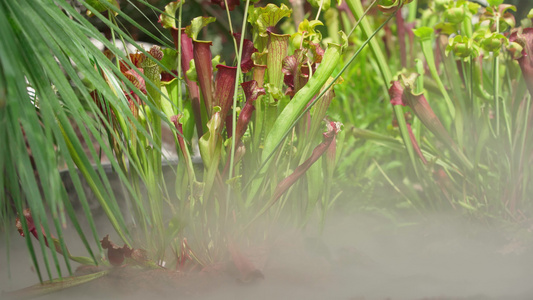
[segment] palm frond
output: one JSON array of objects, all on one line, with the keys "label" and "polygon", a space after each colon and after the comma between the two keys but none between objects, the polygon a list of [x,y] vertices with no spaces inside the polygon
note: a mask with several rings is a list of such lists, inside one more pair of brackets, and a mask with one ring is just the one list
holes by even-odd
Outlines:
[{"label": "palm frond", "polygon": [[[80,172],[95,193],[114,228],[127,244],[130,240],[125,221],[100,161],[100,156],[95,146],[89,143],[85,152],[83,140],[96,139],[95,145],[108,157],[113,157],[113,150],[102,135],[99,120],[106,120],[89,93],[95,88],[113,107],[115,111],[133,124],[141,138],[150,139],[148,132],[133,116],[120,90],[114,89],[107,83],[101,72],[103,67],[119,82],[127,82],[117,66],[94,46],[90,38],[97,39],[113,51],[119,59],[126,57],[100,34],[91,24],[65,1],[23,1],[1,1],[0,6],[0,123],[0,144],[4,145],[0,150],[0,220],[5,230],[11,230],[14,215],[22,216],[24,208],[29,208],[36,226],[40,249],[35,249],[30,239],[31,235],[27,222],[21,221],[27,245],[40,280],[43,281],[37,257],[40,251],[47,275],[52,280],[53,268],[61,278],[60,260],[53,246],[47,247],[45,237],[57,236],[63,253],[67,253],[62,229],[67,223],[65,212],[95,264],[99,264],[99,259],[89,244],[97,245],[97,252],[102,258],[103,254],[90,208],[82,187]],[[59,168],[59,161],[65,162],[89,226],[93,244],[81,227],[61,179]],[[125,173],[115,160],[111,159],[113,168],[128,190],[133,191]],[[68,271],[73,272],[66,254],[65,261]],[[110,122],[102,122],[105,129],[111,129]],[[75,127],[79,128],[80,137],[76,132]],[[135,43],[129,36],[128,42]],[[29,86],[34,93],[28,93]],[[128,88],[135,90],[129,83]]]}]

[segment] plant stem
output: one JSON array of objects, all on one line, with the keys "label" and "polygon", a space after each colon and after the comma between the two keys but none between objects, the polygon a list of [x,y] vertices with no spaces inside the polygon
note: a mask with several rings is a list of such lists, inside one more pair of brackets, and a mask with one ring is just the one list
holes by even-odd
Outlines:
[{"label": "plant stem", "polygon": [[[493,99],[496,111],[496,135],[499,136],[500,134],[500,120],[499,97],[499,55],[495,52],[493,52],[494,57],[493,64]],[[496,14],[495,20],[496,26],[496,33],[499,33],[499,14]]]},{"label": "plant stem", "polygon": [[181,83],[182,79],[182,64],[181,60],[182,52],[181,47],[182,37],[181,33],[182,25],[182,10],[183,5],[180,5],[178,9],[178,48],[176,49],[178,52],[178,57],[177,59],[178,63],[177,70],[179,83],[178,86],[178,109],[179,113],[183,113],[183,108],[182,89],[181,91],[182,85]]},{"label": "plant stem", "polygon": [[497,56],[496,55],[493,61],[493,99],[495,107],[496,115],[496,136],[500,136],[500,113],[498,96],[498,86],[499,82],[498,78],[499,66],[499,60]]},{"label": "plant stem", "polygon": [[321,0],[320,3],[319,7],[315,20],[318,20],[321,12],[322,10],[323,5],[324,1],[325,0]]},{"label": "plant stem", "polygon": [[408,23],[414,22],[416,18],[417,11],[418,5],[418,0],[413,0],[411,3],[407,4],[408,9],[408,15],[406,21]]},{"label": "plant stem", "polygon": [[437,70],[432,46],[433,42],[433,39],[426,40],[422,40],[420,41],[422,49],[423,54],[426,59],[427,64],[432,77],[435,81],[439,89],[443,96],[452,119],[455,119],[456,114],[454,105],[439,75]]},{"label": "plant stem", "polygon": [[[224,0],[226,12],[227,14],[229,27],[232,38],[232,40],[234,44],[234,48],[236,53],[241,53],[237,51],[239,47],[237,45],[236,40],[234,36],[234,31],[232,25],[231,17],[228,5],[227,0]],[[246,18],[247,14],[245,10],[245,17],[243,21],[243,24],[246,24]],[[239,78],[238,74],[235,78]],[[238,81],[239,80],[235,81],[238,82]],[[239,63],[240,65],[240,62]]]},{"label": "plant stem", "polygon": [[129,240],[126,236],[125,232],[123,232],[121,225],[112,211],[107,201],[103,196],[97,185],[93,179],[97,177],[94,170],[90,169],[87,165],[83,163],[78,153],[74,147],[67,134],[64,128],[60,127],[62,133],[65,139],[67,146],[68,150],[71,155],[73,160],[80,171],[83,175],[95,195],[113,227],[119,235],[126,245],[131,246]]},{"label": "plant stem", "polygon": [[296,28],[298,28],[299,24],[303,21],[305,13],[304,10],[303,6],[305,1],[301,0],[290,0],[288,1],[292,4],[293,14],[293,19],[295,27]]},{"label": "plant stem", "polygon": [[[417,167],[417,163],[413,147],[409,135],[402,107],[397,104],[394,108],[394,112],[396,116],[401,135],[405,145],[414,170],[418,175]],[[378,64],[381,74],[383,80],[384,86],[388,86],[392,79],[392,75],[387,61],[379,45],[378,41],[374,39],[370,39],[370,47]],[[356,0],[347,0],[346,2],[351,11],[357,19],[361,19],[361,23],[364,34],[364,36],[369,37],[373,36],[372,32],[369,21],[362,18],[365,14],[361,2]],[[380,28],[390,20],[393,16],[392,14],[380,27]]]},{"label": "plant stem", "polygon": [[[241,77],[242,71],[240,66],[242,59],[242,54],[244,42],[244,38],[246,31],[246,25],[250,0],[246,0],[244,15],[240,39],[239,48],[237,52],[237,71],[234,89],[233,98],[232,121],[232,134],[230,156],[230,161],[228,177],[231,179],[233,175],[234,160],[236,143],[235,137],[236,131],[236,122],[237,118],[236,114],[236,110],[238,95],[238,90],[240,81],[239,78]],[[231,192],[231,185],[228,185],[227,194],[227,200],[231,199],[230,198]],[[226,202],[226,217],[229,213],[229,206]]]}]

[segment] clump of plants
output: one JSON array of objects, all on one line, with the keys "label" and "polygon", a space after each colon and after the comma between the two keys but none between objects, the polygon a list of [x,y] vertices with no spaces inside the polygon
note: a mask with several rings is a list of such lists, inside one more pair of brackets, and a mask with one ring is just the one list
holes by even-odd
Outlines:
[{"label": "clump of plants", "polygon": [[[487,1],[489,6],[483,7],[471,1],[437,1],[429,3],[415,23],[397,22],[392,29],[398,34],[390,43],[392,57],[403,56],[394,76],[385,76],[388,65],[380,69],[389,85],[389,98],[394,111],[393,125],[401,136],[401,140],[382,134],[365,130],[354,129],[355,136],[370,139],[396,150],[407,151],[410,165],[405,171],[404,182],[395,182],[382,172],[404,199],[404,205],[422,211],[451,207],[478,217],[513,220],[513,222],[522,222],[530,219],[531,171],[533,148],[530,131],[532,127],[532,115],[529,76],[529,28],[530,20],[523,20],[524,27],[518,27],[512,12],[516,10],[514,6],[498,1]],[[421,53],[410,61],[405,59],[405,53]],[[412,27],[415,39],[400,32],[410,32]],[[415,8],[409,11],[410,20],[414,20],[410,13],[417,13]]]},{"label": "clump of plants", "polygon": [[[1,25],[10,44],[2,43],[2,84],[0,88],[0,118],[5,124],[0,140],[10,143],[0,161],[2,225],[10,229],[15,222],[26,242],[40,280],[44,282],[31,236],[37,239],[49,280],[38,292],[81,283],[109,274],[115,267],[134,266],[146,269],[162,269],[186,271],[212,269],[224,260],[233,261],[243,279],[262,277],[262,273],[241,254],[238,245],[268,238],[269,230],[259,224],[287,223],[302,228],[313,217],[322,223],[335,198],[330,187],[342,145],[342,124],[329,120],[327,110],[335,95],[333,87],[342,81],[339,65],[348,35],[334,31],[330,37],[335,43],[323,43],[319,16],[329,10],[329,0],[316,3],[315,20],[301,19],[292,33],[284,33],[279,23],[292,15],[291,9],[285,5],[254,6],[251,2],[218,2],[230,30],[228,46],[234,55],[222,58],[213,53],[209,32],[214,22],[223,22],[212,17],[194,17],[189,24],[182,24],[182,12],[187,3],[180,1],[171,2],[162,10],[152,7],[159,15],[158,25],[170,34],[152,37],[161,45],[143,49],[119,25],[120,20],[137,23],[122,12],[117,1],[79,1],[87,10],[109,28],[113,40],[104,39],[85,18],[63,0],[56,5],[44,0],[29,9],[22,3],[2,3]],[[85,179],[123,244],[97,232],[89,205],[83,191],[80,176]],[[75,186],[94,244],[90,243],[60,181],[57,164],[64,161]],[[179,158],[173,178],[163,177],[162,126],[171,127]],[[108,157],[126,192],[127,213],[113,194],[100,160],[102,154]],[[89,257],[73,256],[69,251],[61,229],[67,225],[65,212],[89,252]],[[61,273],[58,254],[63,256],[70,276],[73,272],[69,261],[103,267],[88,275],[65,279]],[[80,139],[73,130],[72,122],[76,123],[85,139],[96,138],[102,153],[89,144],[89,155],[85,155]],[[346,59],[349,65],[387,20],[374,32],[363,23],[366,36],[358,51]],[[353,31],[365,14],[359,1],[348,1],[350,8],[359,21],[351,26]],[[232,22],[237,6],[244,6],[240,32]],[[131,43],[138,49],[137,53],[123,53],[116,45]],[[97,52],[88,37],[101,41],[107,49],[104,53]],[[50,255],[59,275],[59,281],[52,278]],[[402,2],[397,0],[394,6],[379,6],[388,11],[400,9]],[[196,167],[193,158],[197,147],[202,166]],[[24,24],[26,9],[36,18]],[[36,92],[31,99],[27,92],[28,85]],[[175,182],[175,191],[167,188],[168,182]],[[21,45],[31,45],[26,51]]]}]

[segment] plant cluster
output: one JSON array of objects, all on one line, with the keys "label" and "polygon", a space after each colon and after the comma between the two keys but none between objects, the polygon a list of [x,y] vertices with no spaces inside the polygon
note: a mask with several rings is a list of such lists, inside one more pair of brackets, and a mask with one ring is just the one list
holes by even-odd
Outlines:
[{"label": "plant cluster", "polygon": [[[416,10],[409,10],[408,23],[401,14],[396,16],[396,26],[390,30],[397,32],[395,40],[386,41],[390,62],[399,56],[398,75],[390,77],[389,96],[394,112],[393,126],[399,129],[402,143],[384,133],[354,128],[355,135],[401,151],[407,150],[410,167],[402,167],[404,182],[395,182],[383,173],[402,196],[406,205],[419,211],[440,210],[446,207],[463,210],[474,215],[523,221],[529,219],[531,186],[530,180],[533,145],[531,139],[531,96],[527,89],[532,86],[528,78],[528,30],[517,26],[513,13],[516,7],[497,1],[488,1],[486,8],[472,1],[432,1],[416,20],[410,13],[416,14]],[[406,53],[419,53],[423,56],[406,57]],[[384,75],[388,65],[380,69]],[[524,20],[526,27],[530,21]]]},{"label": "plant cluster", "polygon": [[[326,214],[344,190],[379,191],[384,178],[404,200],[397,206],[422,212],[452,208],[477,216],[509,219],[519,222],[529,219],[533,155],[531,94],[533,90],[531,14],[518,28],[513,7],[500,0],[478,1],[453,0],[419,1],[386,0],[337,2],[309,0],[313,9],[305,8],[302,1],[292,1],[292,5],[228,0],[211,0],[210,16],[183,17],[185,11],[196,11],[194,2],[174,1],[161,8],[143,0],[128,3],[128,9],[146,7],[156,13],[152,16],[143,15],[153,29],[148,30],[122,9],[119,0],[78,0],[88,13],[85,17],[66,0],[0,1],[0,137],[3,147],[0,157],[0,220],[3,230],[15,226],[24,238],[41,282],[45,282],[37,256],[42,256],[49,282],[30,292],[44,292],[55,287],[51,269],[54,265],[62,283],[78,284],[109,274],[114,268],[128,266],[154,270],[217,270],[225,260],[233,261],[243,281],[263,277],[260,271],[239,251],[239,246],[271,238],[269,229],[280,223],[303,228],[313,219],[323,226]],[[89,186],[116,233],[116,237],[98,233],[82,182]],[[72,180],[89,228],[83,228],[60,177],[61,163]],[[88,257],[74,256],[69,251],[62,231],[67,226],[75,229],[87,250]],[[85,265],[103,266],[94,273],[67,279],[61,274],[59,255],[63,256],[70,276],[73,272],[69,260]],[[106,156],[124,191],[125,199],[116,199],[100,157]],[[170,128],[178,159],[174,164],[163,155],[163,128]],[[145,34],[158,45],[145,50],[131,36],[128,25]],[[107,38],[93,25],[95,20],[106,27]],[[94,46],[95,40],[105,45],[103,53]],[[162,170],[165,164],[172,166],[172,176]],[[137,49],[134,54],[127,51],[128,43]],[[40,245],[34,248],[32,235]]]},{"label": "plant cluster", "polygon": [[[319,15],[328,9],[329,0],[319,2],[315,20],[301,19],[292,34],[283,33],[278,23],[293,12],[285,5],[254,6],[245,1],[240,33],[233,31],[232,11],[240,2],[216,2],[226,13],[234,50],[233,63],[225,63],[211,51],[212,41],[207,41],[210,24],[217,21],[214,17],[196,17],[188,24],[182,24],[183,1],[171,2],[162,10],[140,1],[160,13],[159,25],[168,30],[171,35],[151,36],[161,45],[143,49],[120,26],[121,19],[136,25],[136,21],[121,11],[119,1],[78,1],[86,7],[89,16],[97,18],[110,29],[111,41],[106,39],[67,2],[40,1],[38,5],[25,9],[22,3],[2,3],[6,35],[13,44],[2,43],[2,80],[2,109],[0,118],[8,125],[0,138],[12,143],[0,162],[2,187],[2,224],[9,229],[15,215],[20,234],[24,236],[41,282],[41,271],[31,236],[38,240],[46,271],[51,281],[50,255],[61,279],[58,254],[64,255],[68,271],[72,273],[69,260],[88,265],[134,265],[146,268],[188,270],[210,268],[230,256],[237,266],[249,265],[238,250],[237,243],[268,237],[268,227],[280,221],[302,228],[315,213],[322,222],[333,201],[331,182],[339,158],[338,139],[342,137],[341,123],[328,120],[327,110],[334,97],[333,86],[341,81],[342,70],[335,76],[347,38],[341,31],[330,37],[339,43],[323,43]],[[107,236],[100,240],[81,182],[83,176],[124,246],[118,246]],[[64,161],[79,197],[82,209],[98,249],[94,252],[60,180],[58,161]],[[171,127],[179,158],[173,178],[163,177],[162,126]],[[126,210],[113,193],[100,160],[101,153],[108,158],[126,193]],[[77,231],[89,254],[87,258],[70,255],[62,230],[68,224]],[[95,138],[100,150],[90,143],[87,156],[72,123],[77,124],[84,139]],[[108,268],[79,279],[80,283],[109,273]],[[124,53],[117,47],[129,43],[138,48],[136,53]],[[101,41],[107,49],[102,53],[97,50],[88,37]],[[241,267],[242,276],[258,274],[258,270]],[[198,147],[201,166],[195,166],[193,156]],[[36,18],[25,24],[24,10]],[[28,85],[35,93],[31,99],[26,91]],[[169,182],[175,182],[175,191],[168,188]],[[62,34],[57,30],[73,27]],[[373,31],[361,48],[374,36]]]}]

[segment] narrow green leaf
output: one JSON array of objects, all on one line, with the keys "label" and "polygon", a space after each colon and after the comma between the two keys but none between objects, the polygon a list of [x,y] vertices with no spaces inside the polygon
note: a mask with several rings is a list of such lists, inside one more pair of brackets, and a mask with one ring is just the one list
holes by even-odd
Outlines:
[{"label": "narrow green leaf", "polygon": [[341,52],[341,46],[330,43],[324,55],[322,62],[307,84],[295,94],[293,98],[281,113],[277,119],[265,140],[265,144],[262,156],[262,161],[266,161],[269,156],[280,142],[283,136],[309,102],[323,86],[331,75],[339,63]]},{"label": "narrow green leaf", "polygon": [[102,277],[107,275],[111,270],[105,270],[94,273],[86,275],[69,277],[58,280],[48,281],[13,292],[9,293],[6,293],[7,296],[19,299],[20,298],[32,298],[42,296],[51,293],[59,291],[72,287],[78,286],[84,284]]}]

